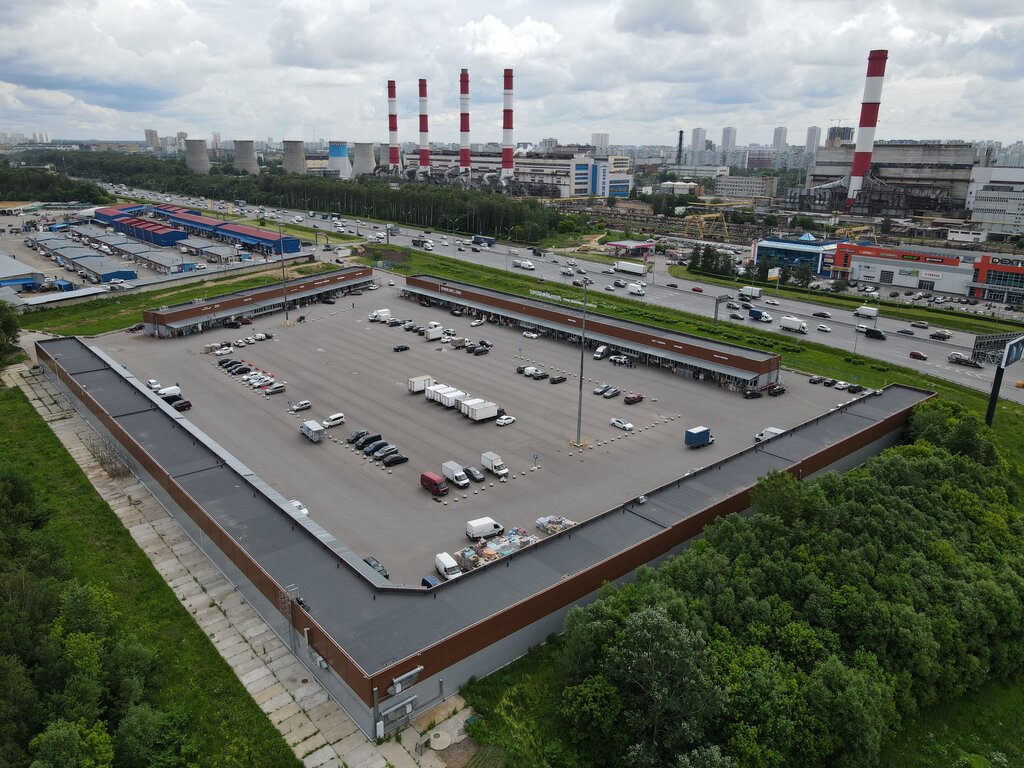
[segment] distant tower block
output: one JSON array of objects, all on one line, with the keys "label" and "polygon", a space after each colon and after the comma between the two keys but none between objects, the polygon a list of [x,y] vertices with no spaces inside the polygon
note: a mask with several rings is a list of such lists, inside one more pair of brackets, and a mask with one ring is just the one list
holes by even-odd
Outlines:
[{"label": "distant tower block", "polygon": [[352,175],[352,167],[348,153],[348,147],[347,142],[329,141],[328,160],[328,170],[337,171],[339,179],[349,179]]},{"label": "distant tower block", "polygon": [[373,174],[377,166],[374,154],[374,143],[355,143],[353,146],[353,165],[352,174],[356,177],[368,174]]},{"label": "distant tower block", "polygon": [[283,172],[293,174],[306,174],[307,170],[306,165],[304,143],[303,141],[283,141]]},{"label": "distant tower block", "polygon": [[233,168],[238,171],[245,172],[251,175],[257,175],[260,173],[254,149],[254,141],[250,140],[234,140],[234,155]]},{"label": "distant tower block", "polygon": [[207,141],[199,139],[186,139],[186,165],[189,171],[196,174],[207,175],[210,171],[210,162],[207,147]]}]

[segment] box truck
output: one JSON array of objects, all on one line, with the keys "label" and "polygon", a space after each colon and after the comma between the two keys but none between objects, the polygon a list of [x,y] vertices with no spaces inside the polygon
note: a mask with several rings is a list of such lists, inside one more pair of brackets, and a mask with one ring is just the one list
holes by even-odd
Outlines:
[{"label": "box truck", "polygon": [[464,488],[469,486],[470,482],[462,467],[458,462],[452,461],[448,461],[441,464],[442,475],[453,484],[459,488]]},{"label": "box truck", "polygon": [[493,402],[486,401],[480,403],[474,404],[467,407],[466,415],[472,420],[478,422],[486,421],[492,419],[497,418],[498,406]]},{"label": "box truck", "polygon": [[854,316],[873,318],[878,316],[879,311],[877,307],[871,307],[866,305],[858,308],[853,312]]},{"label": "box truck", "polygon": [[762,322],[771,323],[773,320],[772,316],[767,312],[760,309],[753,308],[749,310],[749,316],[753,319]]},{"label": "box truck", "polygon": [[486,400],[482,398],[473,398],[471,399],[465,399],[459,403],[459,411],[464,415],[469,415],[469,409],[473,406],[486,402]]},{"label": "box truck", "polygon": [[454,392],[459,391],[456,387],[453,387],[446,385],[439,388],[435,387],[426,389],[428,399],[437,403],[441,403],[444,395]]},{"label": "box truck", "polygon": [[423,392],[428,386],[432,386],[436,383],[433,377],[428,375],[420,375],[408,379],[407,386],[409,393],[416,393]]},{"label": "box truck", "polygon": [[687,447],[694,448],[698,448],[713,444],[715,439],[709,428],[705,426],[700,426],[693,428],[687,429],[685,433],[684,442]]},{"label": "box truck", "polygon": [[482,245],[486,247],[490,247],[494,245],[495,241],[495,238],[481,235],[474,235],[472,239],[472,243],[476,245]]},{"label": "box truck", "polygon": [[785,430],[773,427],[767,427],[754,436],[754,442],[760,442],[766,440],[778,435],[782,434]]},{"label": "box truck", "polygon": [[457,389],[453,389],[450,391],[439,394],[439,402],[446,408],[454,408],[456,404],[456,398],[465,396],[465,392]]},{"label": "box truck", "polygon": [[799,318],[792,316],[782,316],[780,319],[780,326],[782,329],[802,334],[807,334],[807,324]]},{"label": "box truck", "polygon": [[326,431],[322,424],[312,420],[309,420],[302,423],[300,427],[300,432],[312,442],[317,443],[323,441]]},{"label": "box truck", "polygon": [[484,468],[492,472],[499,477],[504,477],[508,475],[509,471],[502,459],[496,452],[486,452],[481,455],[481,463]]},{"label": "box truck", "polygon": [[645,264],[642,263],[623,261],[613,263],[613,270],[633,275],[645,275],[647,270]]},{"label": "box truck", "polygon": [[435,341],[440,339],[444,335],[442,328],[438,327],[425,329],[423,336],[426,341]]},{"label": "box truck", "polygon": [[383,308],[370,313],[368,316],[368,322],[386,322],[391,319],[391,313],[389,309]]},{"label": "box truck", "polygon": [[751,301],[761,298],[762,294],[762,290],[760,287],[748,286],[744,286],[739,291],[739,298],[744,300]]}]

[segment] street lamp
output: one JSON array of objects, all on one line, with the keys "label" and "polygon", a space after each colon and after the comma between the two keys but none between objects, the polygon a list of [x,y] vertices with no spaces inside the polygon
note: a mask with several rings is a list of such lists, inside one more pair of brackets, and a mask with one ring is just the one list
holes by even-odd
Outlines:
[{"label": "street lamp", "polygon": [[586,322],[588,305],[587,300],[588,284],[584,279],[583,284],[583,311],[581,328],[580,351],[580,362],[578,396],[576,448],[582,448],[582,416],[583,394]]},{"label": "street lamp", "polygon": [[287,285],[284,262],[283,239],[283,230],[281,224],[278,222],[279,238],[277,245],[281,267],[282,283],[282,292],[286,324],[289,320],[287,292]]}]

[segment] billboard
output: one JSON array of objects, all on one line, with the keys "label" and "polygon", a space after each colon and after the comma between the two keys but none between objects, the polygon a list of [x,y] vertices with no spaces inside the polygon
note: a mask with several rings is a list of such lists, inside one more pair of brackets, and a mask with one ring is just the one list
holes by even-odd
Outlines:
[{"label": "billboard", "polygon": [[1021,360],[1022,354],[1024,354],[1024,335],[1010,342],[1005,348],[1001,364],[1001,368],[1005,368]]},{"label": "billboard", "polygon": [[1019,332],[998,334],[980,335],[975,338],[973,352],[971,356],[975,359],[983,360],[1004,367],[1020,360],[1023,350],[1021,342],[1024,342],[1024,337],[1019,336]]}]

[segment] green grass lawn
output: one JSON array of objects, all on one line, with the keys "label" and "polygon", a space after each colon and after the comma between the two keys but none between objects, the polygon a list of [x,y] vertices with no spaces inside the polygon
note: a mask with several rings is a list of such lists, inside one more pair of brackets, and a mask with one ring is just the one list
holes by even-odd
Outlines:
[{"label": "green grass lawn", "polygon": [[43,506],[52,510],[51,526],[65,545],[74,575],[83,582],[104,585],[115,596],[121,622],[156,653],[160,662],[148,694],[151,701],[161,708],[173,705],[184,708],[192,732],[201,743],[201,766],[296,766],[300,765],[284,741],[103,499],[98,495],[71,456],[18,389],[0,391],[0,461],[30,480]]}]

